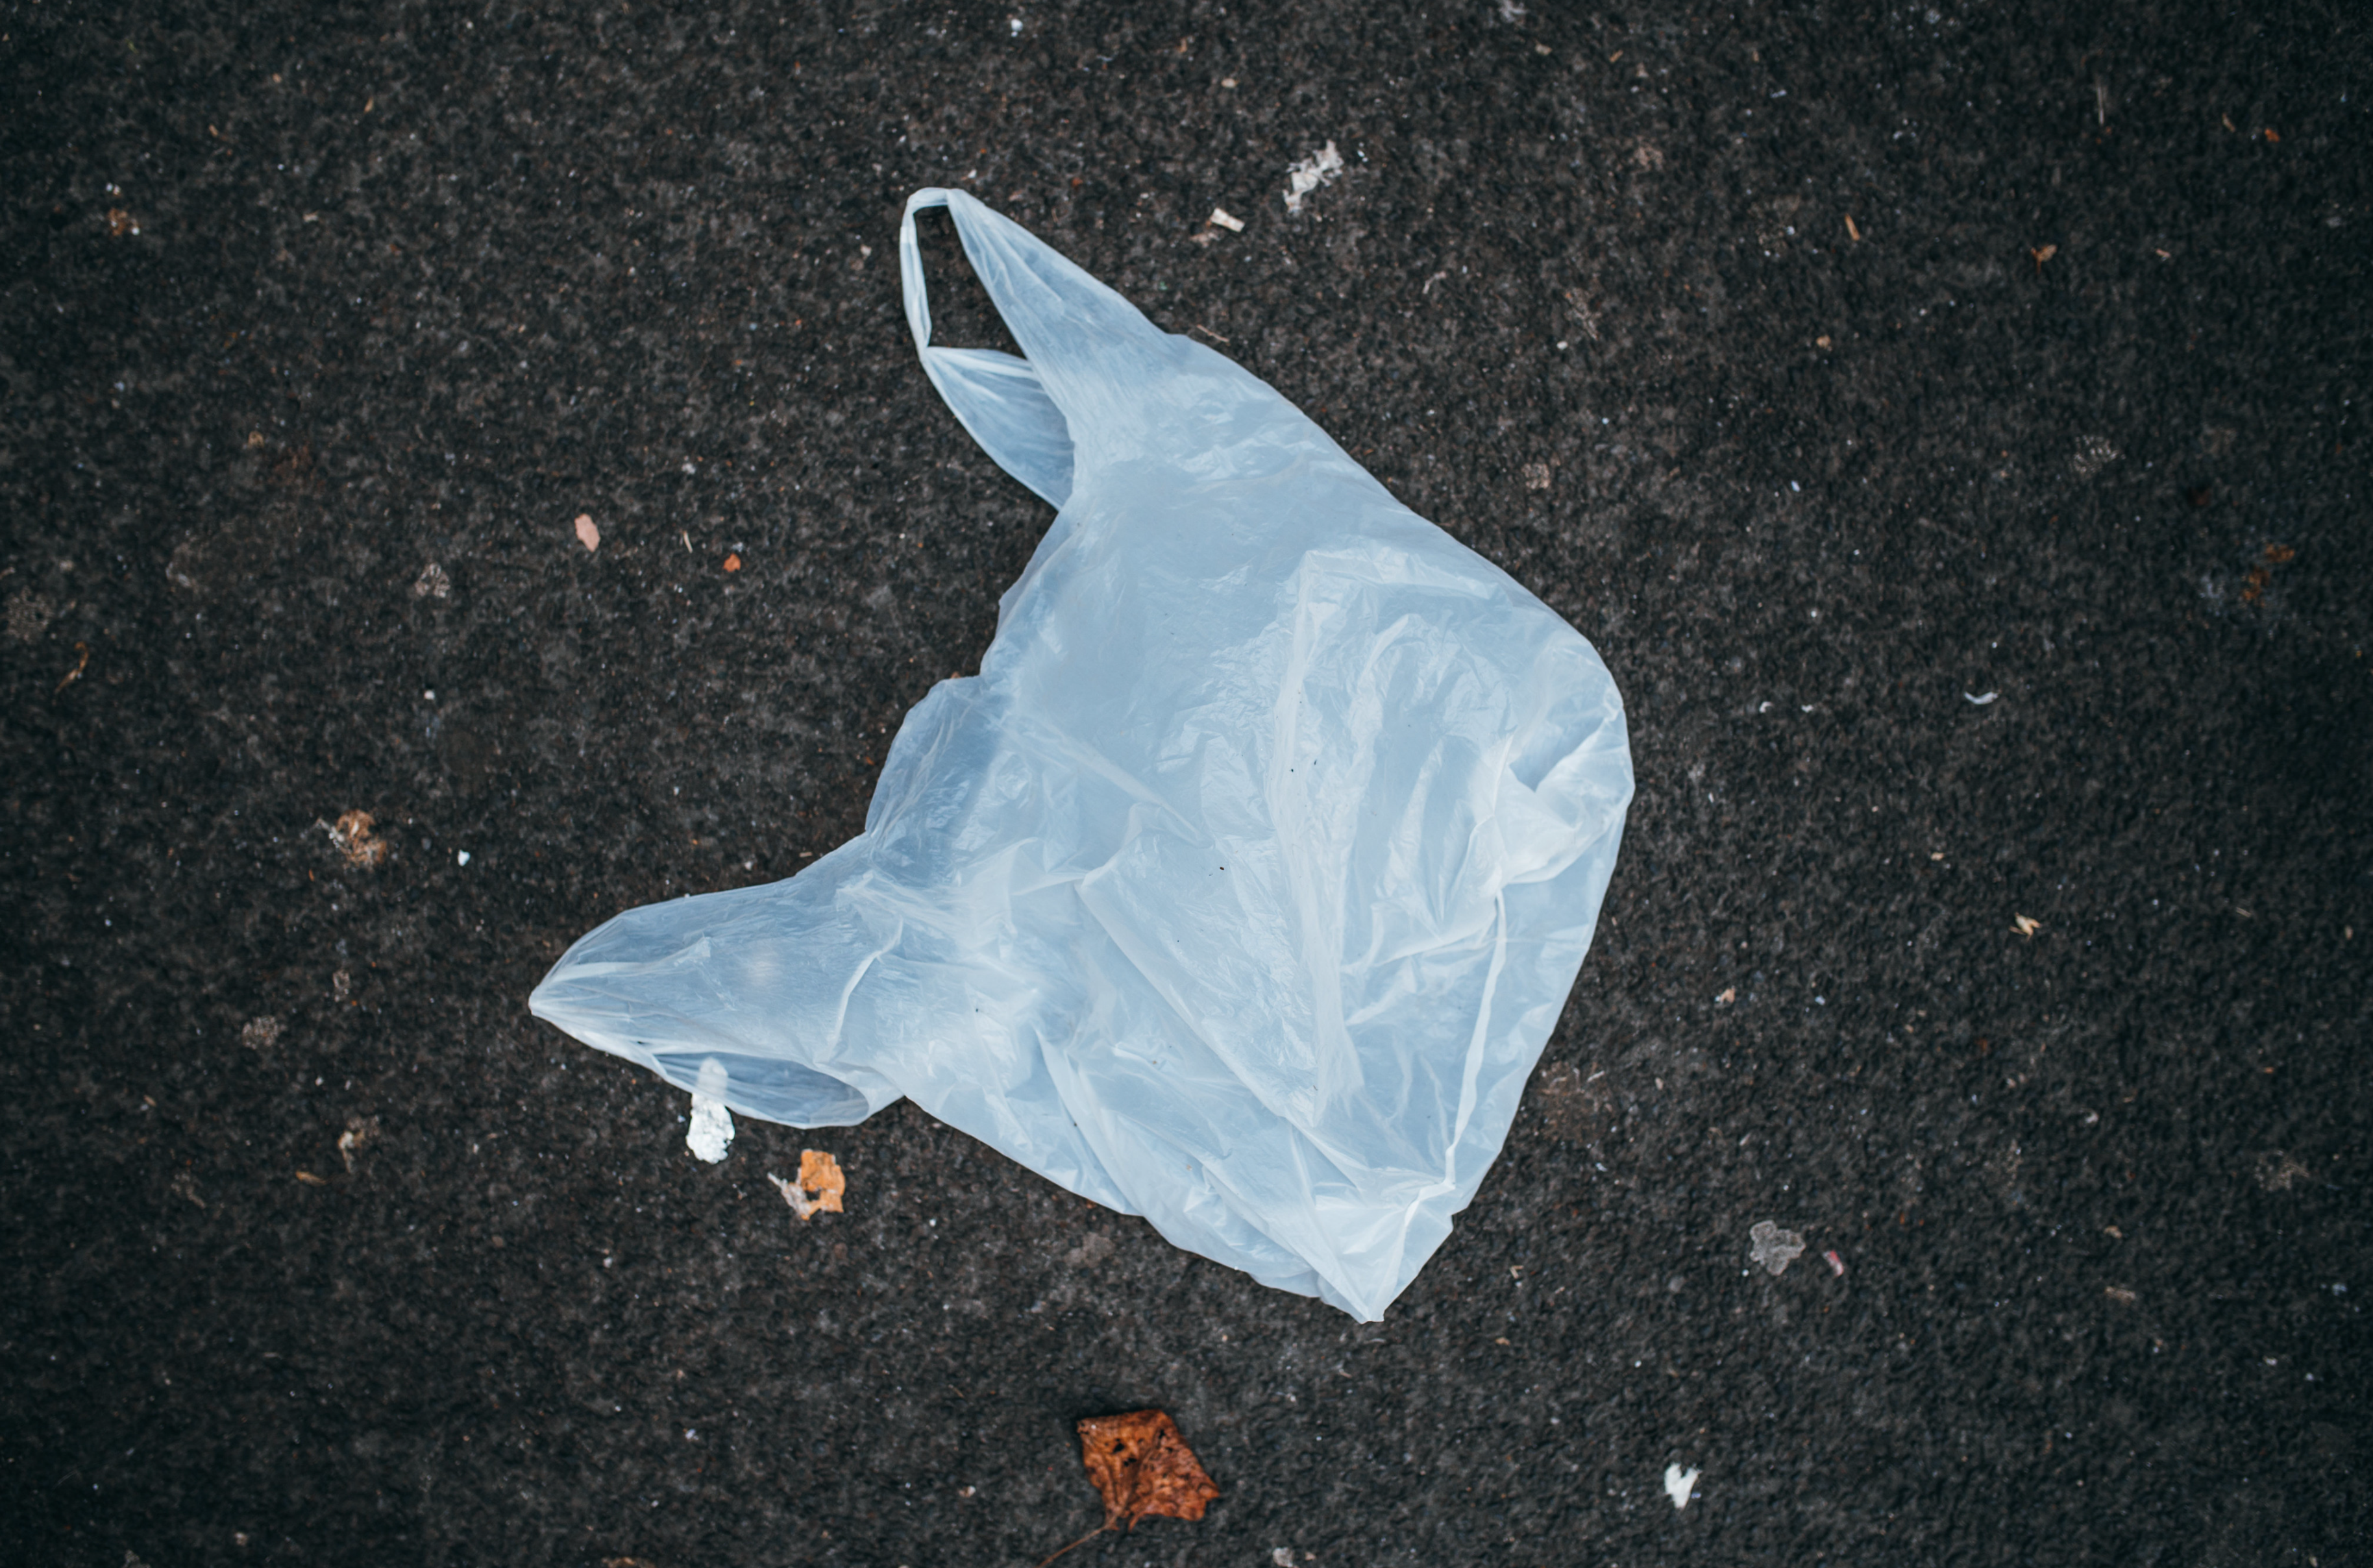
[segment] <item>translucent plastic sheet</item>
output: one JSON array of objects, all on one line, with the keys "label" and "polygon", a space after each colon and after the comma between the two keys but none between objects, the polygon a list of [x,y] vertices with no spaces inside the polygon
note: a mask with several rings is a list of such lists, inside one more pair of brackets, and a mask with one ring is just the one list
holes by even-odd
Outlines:
[{"label": "translucent plastic sheet", "polygon": [[[907,313],[926,370],[963,425],[1003,468],[1060,509],[1027,568],[1001,599],[999,630],[976,677],[940,683],[906,716],[859,836],[788,881],[631,909],[577,942],[532,995],[538,1017],[748,1115],[806,1127],[855,1123],[902,1096],[1090,1199],[1145,1217],[1177,1245],[1374,1321],[1440,1245],[1495,1156],[1588,946],[1633,787],[1622,709],[1612,678],[1585,639],[1508,576],[1410,511],[1268,385],[1207,346],[1157,330],[1132,305],[963,192],[924,190],[909,201],[900,247]],[[1024,357],[932,345],[914,213],[942,205]]]}]

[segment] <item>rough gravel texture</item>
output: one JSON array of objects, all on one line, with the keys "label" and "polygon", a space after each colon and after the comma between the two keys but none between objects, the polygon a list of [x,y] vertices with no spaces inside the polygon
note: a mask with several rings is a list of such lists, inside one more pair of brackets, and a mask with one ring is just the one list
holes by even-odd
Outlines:
[{"label": "rough gravel texture", "polygon": [[[2373,1522],[2367,1048],[2373,931],[2373,537],[2367,532],[2367,29],[2354,6],[1853,4],[1724,7],[1080,6],[245,4],[22,0],[0,9],[0,885],[1,1558],[54,1564],[1032,1564],[1100,1517],[1070,1435],[1079,1416],[1164,1407],[1223,1491],[1205,1518],[1093,1540],[1066,1564],[2367,1563]],[[932,681],[973,668],[1049,512],[970,446],[916,366],[891,264],[902,197],[937,181],[980,193],[1179,331],[1199,330],[1312,413],[1404,497],[1565,613],[1599,647],[1629,698],[1641,792],[1597,942],[1502,1156],[1454,1236],[1380,1327],[1252,1284],[1051,1187],[909,1107],[815,1135],[747,1121],[720,1166],[687,1155],[682,1095],[532,1021],[526,992],[569,940],[630,904],[785,876],[858,829],[889,733]],[[997,342],[943,226],[929,228],[943,342]],[[848,1212],[798,1222],[770,1185],[812,1146],[838,1156]],[[1334,141],[1347,168],[1287,216],[1287,167]],[[1677,1511],[1666,1467],[1701,1472]]]}]

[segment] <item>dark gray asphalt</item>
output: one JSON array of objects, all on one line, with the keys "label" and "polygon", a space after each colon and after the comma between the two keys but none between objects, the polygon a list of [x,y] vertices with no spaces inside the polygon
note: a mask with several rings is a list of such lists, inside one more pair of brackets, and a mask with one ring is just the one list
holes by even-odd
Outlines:
[{"label": "dark gray asphalt", "polygon": [[[0,7],[0,883],[1,1559],[56,1564],[1026,1564],[1096,1522],[1070,1423],[1147,1404],[1170,1410],[1224,1493],[1208,1515],[1084,1546],[1066,1563],[1308,1564],[2363,1563],[2368,1561],[2367,943],[2373,943],[2373,661],[2367,659],[2367,34],[2354,6],[1932,5],[1348,7],[195,4],[26,1]],[[1629,698],[1641,792],[1597,943],[1502,1158],[1452,1240],[1380,1327],[1251,1284],[1057,1190],[908,1107],[824,1134],[748,1124],[722,1166],[686,1155],[680,1097],[532,1022],[526,992],[567,941],[629,904],[785,875],[859,828],[887,731],[934,679],[972,668],[1048,512],[970,446],[915,365],[891,263],[902,197],[936,181],[980,193],[1179,331],[1198,329],[1310,411],[1417,508],[1525,581],[1597,644]],[[849,1211],[801,1225],[768,1186],[812,1146],[839,1157]],[[1289,218],[1284,170],[1332,139],[1350,167]],[[943,242],[942,340],[992,342]],[[319,824],[369,812],[389,856],[355,869]],[[1808,1246],[1781,1276],[1749,1264],[1760,1221]],[[1663,1490],[1669,1464],[1701,1472],[1684,1511]]]}]

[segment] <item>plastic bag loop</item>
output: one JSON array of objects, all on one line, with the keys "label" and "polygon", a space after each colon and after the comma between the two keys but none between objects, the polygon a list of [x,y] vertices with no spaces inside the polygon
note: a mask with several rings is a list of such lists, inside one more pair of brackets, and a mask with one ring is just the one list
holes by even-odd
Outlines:
[{"label": "plastic bag loop", "polygon": [[964,427],[999,466],[1058,509],[1067,502],[1071,487],[1074,449],[1068,421],[1046,392],[1037,369],[1028,360],[995,350],[933,346],[927,289],[914,215],[929,207],[948,207],[968,254],[1002,318],[1006,307],[991,276],[975,253],[962,193],[935,188],[917,192],[906,205],[900,233],[899,256],[906,314],[928,377]]}]

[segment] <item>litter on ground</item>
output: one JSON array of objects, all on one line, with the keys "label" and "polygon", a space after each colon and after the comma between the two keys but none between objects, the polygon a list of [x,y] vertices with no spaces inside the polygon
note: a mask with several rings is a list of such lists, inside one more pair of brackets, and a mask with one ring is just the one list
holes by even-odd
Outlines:
[{"label": "litter on ground", "polygon": [[359,811],[349,811],[342,814],[334,824],[317,821],[316,825],[325,832],[351,867],[366,870],[377,868],[390,853],[387,842],[374,833],[374,819],[370,813]]},{"label": "litter on ground", "polygon": [[1289,167],[1289,185],[1283,200],[1289,215],[1300,216],[1304,199],[1313,192],[1338,178],[1344,168],[1343,160],[1334,142],[1329,140],[1322,149]]},{"label": "litter on ground", "polygon": [[695,1156],[707,1163],[718,1163],[725,1159],[734,1136],[734,1129],[730,1111],[722,1102],[696,1093],[692,1097],[692,1106],[685,1145]]},{"label": "litter on ground", "polygon": [[819,1211],[842,1212],[846,1178],[833,1155],[824,1152],[803,1150],[798,1182],[787,1181],[769,1173],[766,1177],[802,1222]]},{"label": "litter on ground", "polygon": [[337,1146],[346,1171],[351,1174],[355,1167],[355,1154],[368,1141],[377,1136],[380,1129],[378,1117],[350,1117],[346,1129],[337,1140]]},{"label": "litter on ground", "polygon": [[1668,1465],[1664,1477],[1664,1488],[1677,1509],[1685,1508],[1690,1500],[1695,1483],[1701,1472],[1694,1468],[1685,1469],[1677,1463]]},{"label": "litter on ground", "polygon": [[1769,1221],[1756,1222],[1750,1230],[1752,1262],[1776,1276],[1783,1274],[1790,1263],[1806,1250],[1806,1244],[1801,1236]]},{"label": "litter on ground", "polygon": [[1105,1531],[1132,1528],[1147,1515],[1197,1521],[1220,1492],[1186,1443],[1173,1418],[1160,1410],[1145,1410],[1115,1416],[1083,1419],[1078,1422],[1083,1465],[1105,1506],[1105,1521],[1095,1529],[1046,1559],[1040,1568]]}]

